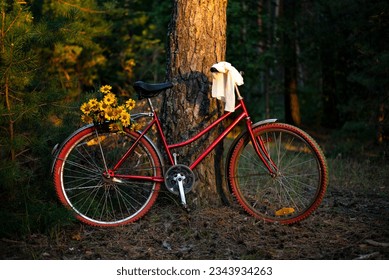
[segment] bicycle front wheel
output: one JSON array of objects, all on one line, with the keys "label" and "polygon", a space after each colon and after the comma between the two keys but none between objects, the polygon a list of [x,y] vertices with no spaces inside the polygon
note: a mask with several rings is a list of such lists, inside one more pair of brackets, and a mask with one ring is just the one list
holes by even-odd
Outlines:
[{"label": "bicycle front wheel", "polygon": [[228,181],[236,199],[247,212],[256,218],[271,222],[278,222],[282,224],[291,224],[306,218],[319,206],[325,193],[328,182],[328,174],[326,160],[319,146],[307,133],[293,126],[279,123],[272,123],[253,128],[256,141],[262,141],[267,152],[277,169],[276,174],[271,174],[256,153],[247,133],[240,138],[232,148],[228,162]]},{"label": "bicycle front wheel", "polygon": [[[160,187],[160,183],[142,180],[129,180],[118,178],[107,173],[123,156],[133,144],[139,134],[130,131],[117,133],[111,132],[107,129],[98,129],[93,126],[83,128],[67,141],[59,152],[54,167],[54,182],[57,194],[62,204],[74,211],[77,219],[94,226],[117,226],[126,224],[137,220],[147,213],[156,200]],[[161,163],[156,151],[148,141],[142,138],[136,146],[134,150],[114,174],[161,177]]]}]

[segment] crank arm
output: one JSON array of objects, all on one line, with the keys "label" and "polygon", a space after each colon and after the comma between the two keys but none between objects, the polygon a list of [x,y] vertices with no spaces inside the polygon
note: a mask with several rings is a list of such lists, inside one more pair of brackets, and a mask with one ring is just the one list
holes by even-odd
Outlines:
[{"label": "crank arm", "polygon": [[178,184],[181,201],[181,204],[186,208],[187,206],[185,193],[184,189],[183,182],[182,180],[178,180],[177,182]]}]

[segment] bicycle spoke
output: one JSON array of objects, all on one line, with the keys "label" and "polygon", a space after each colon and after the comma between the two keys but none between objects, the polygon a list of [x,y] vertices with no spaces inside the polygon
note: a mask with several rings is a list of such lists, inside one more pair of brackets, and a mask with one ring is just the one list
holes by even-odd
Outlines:
[{"label": "bicycle spoke", "polygon": [[[88,162],[90,166],[96,167],[96,171],[98,171],[102,169],[98,167],[100,166],[96,163],[96,162],[94,158],[90,153],[89,151],[85,146],[86,144],[84,143],[78,146],[77,146],[76,150],[81,157],[79,157],[79,159],[83,159]],[[78,149],[78,147],[82,148],[83,150],[83,152]],[[86,155],[83,154],[85,153]],[[74,156],[76,156],[75,154]]]},{"label": "bicycle spoke", "polygon": [[90,173],[95,173],[100,171],[97,168],[95,169],[88,167],[90,166],[85,166],[84,164],[76,162],[77,161],[71,160],[69,160],[65,163],[68,165],[72,165],[77,169],[68,169],[71,170],[74,172],[77,172],[82,173],[82,171],[86,171]]}]

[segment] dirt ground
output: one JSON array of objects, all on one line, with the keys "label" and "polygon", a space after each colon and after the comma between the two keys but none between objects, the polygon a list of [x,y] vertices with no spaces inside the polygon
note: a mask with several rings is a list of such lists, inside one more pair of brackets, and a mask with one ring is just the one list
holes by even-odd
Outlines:
[{"label": "dirt ground", "polygon": [[[257,222],[237,206],[196,209],[189,213],[184,212],[167,194],[162,194],[153,208],[144,218],[137,222],[123,227],[106,229],[95,228],[79,224],[60,229],[48,235],[36,234],[28,236],[23,240],[0,239],[1,259],[141,259],[274,259],[282,260],[295,259],[389,259],[389,207],[387,177],[384,177],[376,187],[365,188],[364,183],[333,179],[329,186],[327,193],[319,209],[304,221],[289,226]],[[387,174],[385,170],[380,174]]]}]

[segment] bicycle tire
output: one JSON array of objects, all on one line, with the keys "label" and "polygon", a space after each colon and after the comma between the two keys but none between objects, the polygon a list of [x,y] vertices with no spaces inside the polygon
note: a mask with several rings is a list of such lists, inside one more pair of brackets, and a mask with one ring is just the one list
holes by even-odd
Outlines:
[{"label": "bicycle tire", "polygon": [[[105,170],[104,159],[108,168],[112,168],[134,142],[139,134],[131,131],[126,131],[118,133],[110,132],[108,128],[103,129],[92,126],[86,126],[68,139],[59,152],[54,164],[54,170],[53,179],[57,195],[61,203],[66,207],[72,210],[77,219],[92,226],[111,227],[127,224],[138,220],[148,212],[156,200],[161,185],[157,182],[128,180],[121,179],[116,181],[103,175]],[[116,172],[122,174],[154,176],[162,176],[162,165],[157,152],[147,140],[142,138],[137,145],[135,150]]]},{"label": "bicycle tire", "polygon": [[325,194],[328,183],[328,170],[326,160],[320,147],[307,133],[300,129],[291,125],[279,123],[270,123],[253,128],[254,138],[261,137],[268,153],[278,169],[277,174],[272,176],[255,151],[250,140],[248,133],[244,133],[234,144],[227,160],[228,165],[227,172],[228,182],[234,196],[244,210],[256,218],[269,222],[274,222],[282,224],[292,224],[307,218],[320,204]]}]

